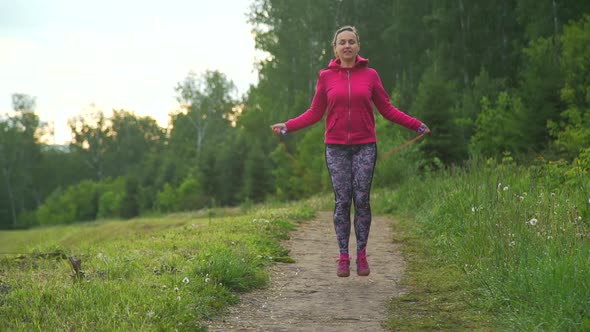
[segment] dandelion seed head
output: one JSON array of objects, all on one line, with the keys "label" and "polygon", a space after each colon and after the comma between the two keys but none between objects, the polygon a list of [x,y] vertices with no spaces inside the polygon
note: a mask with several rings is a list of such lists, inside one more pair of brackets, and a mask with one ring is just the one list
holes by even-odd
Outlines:
[{"label": "dandelion seed head", "polygon": [[190,281],[188,277],[186,277],[181,281],[184,283],[188,284]]},{"label": "dandelion seed head", "polygon": [[174,291],[177,292],[179,291],[179,288],[178,287],[174,287]]},{"label": "dandelion seed head", "polygon": [[520,195],[517,197],[519,201],[523,201],[524,200],[524,196]]},{"label": "dandelion seed head", "polygon": [[527,224],[531,226],[535,226],[538,222],[539,221],[535,218],[530,219],[528,222],[527,220]]},{"label": "dandelion seed head", "polygon": [[551,197],[555,197],[557,195],[555,193],[551,192],[550,195]]}]

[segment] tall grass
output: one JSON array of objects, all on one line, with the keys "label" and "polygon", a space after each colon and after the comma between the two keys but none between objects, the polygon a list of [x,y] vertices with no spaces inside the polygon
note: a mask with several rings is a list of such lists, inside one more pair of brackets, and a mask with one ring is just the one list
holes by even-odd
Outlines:
[{"label": "tall grass", "polygon": [[[263,268],[273,261],[282,260],[289,254],[279,244],[295,226],[295,221],[312,217],[314,211],[301,205],[289,208],[273,209],[259,208],[247,215],[221,218],[168,218],[86,224],[45,229],[45,238],[40,238],[37,231],[0,233],[5,247],[9,251],[12,236],[19,240],[13,242],[14,249],[27,254],[0,257],[0,331],[41,331],[74,330],[111,331],[191,331],[206,330],[206,321],[219,314],[227,305],[237,303],[237,293],[264,286],[268,278]],[[74,256],[82,261],[83,277],[77,276],[67,260],[46,258],[40,253],[57,252]],[[35,243],[27,248],[24,244],[28,234]]]},{"label": "tall grass", "polygon": [[428,239],[437,249],[434,259],[462,269],[478,300],[473,305],[497,315],[499,322],[513,329],[532,331],[589,331],[590,326],[590,185],[588,177],[581,174],[576,178],[562,179],[560,169],[550,165],[527,167],[519,167],[511,163],[475,162],[465,169],[453,169],[433,174],[423,179],[413,178],[395,192],[384,195],[374,203],[380,211],[411,214],[419,225],[420,236]]}]

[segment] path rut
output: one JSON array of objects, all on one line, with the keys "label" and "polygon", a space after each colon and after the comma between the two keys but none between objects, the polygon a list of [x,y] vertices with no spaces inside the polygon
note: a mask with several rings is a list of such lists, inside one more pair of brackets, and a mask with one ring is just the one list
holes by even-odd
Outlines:
[{"label": "path rut", "polygon": [[[392,238],[392,221],[386,217],[374,216],[367,250],[371,273],[369,277],[360,277],[356,275],[354,259],[351,263],[351,276],[347,278],[337,278],[336,273],[337,245],[334,232],[331,212],[320,212],[315,219],[304,223],[291,234],[291,239],[284,243],[296,263],[278,263],[270,268],[270,286],[266,288],[241,295],[239,304],[230,308],[228,314],[219,320],[208,325],[210,331],[318,331],[326,332],[363,331],[385,331],[384,323],[387,317],[387,304],[391,298],[402,295],[404,290],[399,284],[405,268],[404,260]],[[350,243],[351,255],[354,258],[356,245],[353,232]]]}]

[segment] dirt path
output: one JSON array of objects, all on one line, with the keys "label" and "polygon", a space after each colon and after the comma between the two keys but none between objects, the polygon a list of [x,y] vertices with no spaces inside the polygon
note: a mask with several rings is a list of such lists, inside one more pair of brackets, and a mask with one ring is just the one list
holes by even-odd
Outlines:
[{"label": "dirt path", "polygon": [[[374,217],[368,247],[371,275],[367,277],[357,277],[354,259],[351,263],[351,276],[347,278],[337,278],[336,273],[337,246],[333,228],[331,212],[321,212],[314,220],[303,224],[292,235],[290,240],[285,243],[296,263],[292,264],[278,263],[271,269],[271,282],[269,288],[244,294],[239,304],[231,308],[229,313],[224,319],[209,326],[209,331],[319,331],[323,332],[338,331],[384,331],[383,323],[386,319],[388,299],[401,295],[403,290],[399,284],[404,268],[404,261],[398,250],[398,245],[392,242],[391,220],[381,217]],[[353,232],[350,245],[352,255],[356,253],[356,244]]]}]

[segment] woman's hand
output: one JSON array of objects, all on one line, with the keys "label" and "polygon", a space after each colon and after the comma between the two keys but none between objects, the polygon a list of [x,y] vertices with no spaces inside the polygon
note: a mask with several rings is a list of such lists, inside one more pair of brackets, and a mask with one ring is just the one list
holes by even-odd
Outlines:
[{"label": "woman's hand", "polygon": [[285,124],[283,123],[279,123],[271,125],[271,128],[274,133],[281,134],[286,134],[287,130],[287,128]]},{"label": "woman's hand", "polygon": [[422,123],[420,127],[417,129],[418,133],[423,134],[427,134],[431,132],[431,131],[427,125],[423,123]]}]

